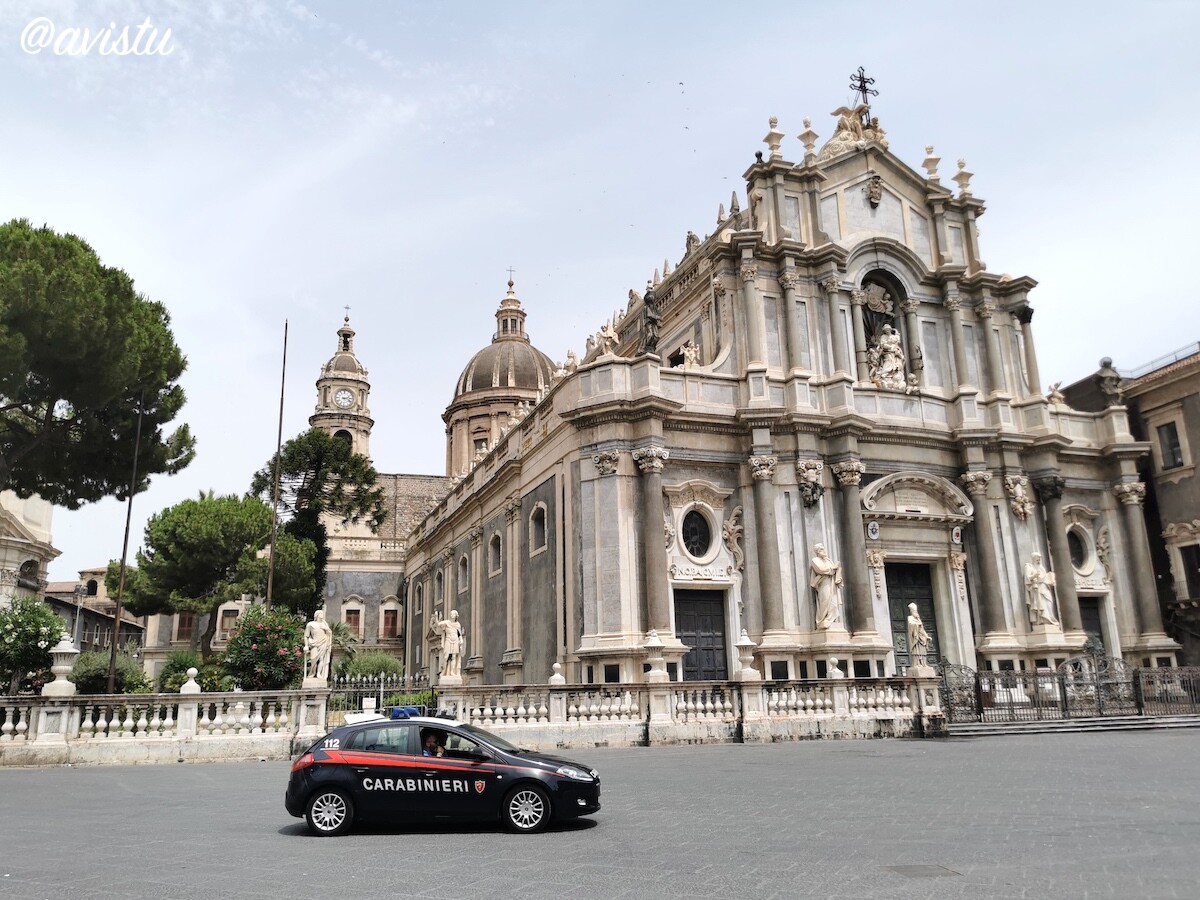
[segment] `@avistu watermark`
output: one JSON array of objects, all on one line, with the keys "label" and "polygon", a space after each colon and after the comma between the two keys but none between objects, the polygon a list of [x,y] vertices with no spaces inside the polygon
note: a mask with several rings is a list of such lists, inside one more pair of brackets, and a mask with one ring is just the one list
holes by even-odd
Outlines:
[{"label": "@avistu watermark", "polygon": [[170,28],[159,30],[148,17],[138,26],[110,24],[104,27],[59,27],[52,19],[42,16],[31,20],[22,31],[20,41],[22,51],[35,56],[45,51],[57,56],[168,56],[176,49],[171,43],[172,32]]}]

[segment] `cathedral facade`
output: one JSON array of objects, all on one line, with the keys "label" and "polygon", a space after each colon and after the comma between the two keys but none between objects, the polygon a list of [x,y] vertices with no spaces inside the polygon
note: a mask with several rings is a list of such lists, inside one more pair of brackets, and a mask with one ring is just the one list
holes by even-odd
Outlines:
[{"label": "cathedral facade", "polygon": [[[835,133],[823,146],[806,119],[801,161],[787,161],[776,121],[711,235],[687,234],[682,259],[664,268],[589,340],[583,355],[555,364],[531,345],[513,284],[498,308],[495,339],[466,365],[447,413],[447,492],[405,535],[401,595],[407,668],[437,677],[443,666],[440,623],[456,610],[463,627],[462,679],[474,684],[545,683],[557,664],[569,682],[641,682],[655,635],[673,680],[725,680],[739,668],[739,651],[753,645],[753,665],[768,679],[825,677],[832,662],[855,676],[902,674],[913,666],[906,623],[915,610],[928,634],[927,658],[986,670],[1052,667],[1091,643],[1111,655],[1173,665],[1177,645],[1165,635],[1149,565],[1136,461],[1148,448],[1131,436],[1124,407],[1080,413],[1041,388],[1032,330],[1032,278],[993,274],[983,262],[976,223],[985,210],[963,162],[945,179],[931,147],[917,169],[891,152],[884,130],[865,106],[837,111]],[[330,599],[344,594],[331,573]]]}]

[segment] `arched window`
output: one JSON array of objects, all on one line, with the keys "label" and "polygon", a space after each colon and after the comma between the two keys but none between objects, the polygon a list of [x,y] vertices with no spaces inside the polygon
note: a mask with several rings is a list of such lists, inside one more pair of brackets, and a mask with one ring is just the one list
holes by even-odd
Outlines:
[{"label": "arched window", "polygon": [[501,571],[501,538],[499,533],[494,533],[489,542],[489,575],[493,576],[497,574]]},{"label": "arched window", "polygon": [[98,592],[98,582],[94,579],[89,579],[86,585],[86,592],[87,596],[97,596]]},{"label": "arched window", "polygon": [[348,445],[352,445],[353,438],[349,431],[343,429],[334,433],[334,437],[345,442]]},{"label": "arched window", "polygon": [[538,503],[530,515],[529,526],[529,543],[530,555],[546,549],[547,545],[546,518],[546,507],[544,503]]},{"label": "arched window", "polygon": [[435,604],[441,603],[444,599],[444,579],[442,571],[440,570],[436,572],[434,580],[434,600]]},{"label": "arched window", "polygon": [[419,581],[415,584],[414,591],[414,614],[420,614],[423,610],[423,582]]},{"label": "arched window", "polygon": [[464,554],[459,560],[458,565],[458,576],[457,589],[460,594],[465,592],[470,588],[469,579],[469,567],[467,558]]}]

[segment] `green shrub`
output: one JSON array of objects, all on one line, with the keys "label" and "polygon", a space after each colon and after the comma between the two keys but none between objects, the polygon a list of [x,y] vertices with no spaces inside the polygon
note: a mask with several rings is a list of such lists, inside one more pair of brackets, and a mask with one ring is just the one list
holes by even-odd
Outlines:
[{"label": "green shrub", "polygon": [[192,668],[200,670],[203,664],[200,654],[191,650],[175,650],[168,654],[166,661],[158,677],[158,691],[166,693],[176,693],[187,680],[187,669]]},{"label": "green shrub", "polygon": [[385,697],[382,705],[385,710],[396,706],[407,706],[433,708],[433,690],[426,690],[421,692],[392,694]]},{"label": "green shrub", "polygon": [[337,671],[338,677],[377,677],[382,673],[387,676],[402,676],[404,672],[404,667],[400,660],[389,654],[377,651],[364,652],[360,651],[340,664]]},{"label": "green shrub", "polygon": [[63,621],[48,605],[34,597],[19,597],[0,611],[0,693],[7,693],[10,688],[17,689],[22,679],[33,673],[48,669],[51,664],[50,649],[58,643],[65,630]]},{"label": "green shrub", "polygon": [[[79,694],[107,694],[107,689],[110,655],[109,649],[82,652],[77,659],[72,671],[71,677]],[[113,693],[141,694],[153,692],[150,679],[146,676],[138,659],[124,652],[117,652]]]},{"label": "green shrub", "polygon": [[305,664],[303,619],[285,609],[255,605],[240,617],[229,639],[224,660],[224,670],[243,690],[280,690],[299,683]]}]

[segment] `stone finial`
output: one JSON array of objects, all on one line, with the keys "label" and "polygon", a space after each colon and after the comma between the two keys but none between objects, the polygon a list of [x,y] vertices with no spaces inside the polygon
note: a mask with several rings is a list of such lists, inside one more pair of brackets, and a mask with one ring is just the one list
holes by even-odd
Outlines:
[{"label": "stone finial", "polygon": [[731,192],[730,211],[730,215],[733,216],[740,213],[740,206],[736,190]]},{"label": "stone finial", "polygon": [[655,287],[659,286],[661,283],[660,269],[655,268],[652,279],[650,280],[649,285]]},{"label": "stone finial", "polygon": [[719,226],[725,221],[726,217],[725,208],[723,203],[721,203],[718,208],[717,221],[717,225]]},{"label": "stone finial", "polygon": [[75,649],[71,635],[65,632],[61,636],[60,641],[49,650],[52,661],[51,671],[55,677],[52,681],[45,683],[41,690],[42,696],[58,697],[73,696],[76,692],[76,686],[69,678],[79,651]]},{"label": "stone finial", "polygon": [[811,127],[811,119],[804,118],[803,123],[806,130],[796,137],[801,141],[805,149],[804,162],[807,166],[815,161],[815,150],[816,142],[819,136]]},{"label": "stone finial", "polygon": [[933,145],[927,145],[925,149],[926,151],[926,156],[922,164],[923,168],[927,171],[927,180],[934,184],[940,184],[940,177],[938,174],[938,168],[941,158],[935,155]]},{"label": "stone finial", "polygon": [[769,131],[762,141],[767,144],[770,151],[769,158],[772,160],[780,159],[782,155],[780,151],[782,140],[785,135],[777,130],[778,119],[774,116],[769,117]]},{"label": "stone finial", "polygon": [[195,680],[198,674],[198,670],[194,667],[190,667],[186,672],[187,676],[187,680],[181,686],[179,690],[179,694],[197,694],[202,692],[202,688]]},{"label": "stone finial", "polygon": [[972,196],[969,187],[974,173],[967,170],[965,160],[960,158],[957,162],[958,168],[958,172],[953,178],[960,190],[960,197],[964,198]]},{"label": "stone finial", "polygon": [[671,267],[668,258],[664,258],[663,269],[663,277],[666,278],[670,276],[671,272]]}]

